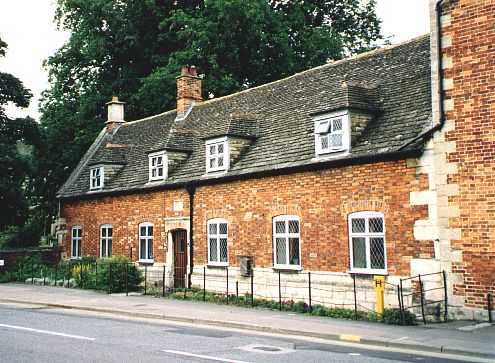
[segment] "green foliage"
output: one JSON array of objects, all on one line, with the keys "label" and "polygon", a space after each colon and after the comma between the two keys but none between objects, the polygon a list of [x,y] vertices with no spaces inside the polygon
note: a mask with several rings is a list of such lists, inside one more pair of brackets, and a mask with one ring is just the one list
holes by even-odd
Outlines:
[{"label": "green foliage", "polygon": [[39,244],[40,238],[42,231],[41,226],[36,219],[32,219],[27,223],[23,226],[10,226],[6,227],[4,231],[0,232],[0,247],[7,247],[18,248],[35,246]]},{"label": "green foliage", "polygon": [[[28,117],[12,119],[5,114],[5,107],[9,102],[19,107],[27,107],[32,96],[31,92],[25,87],[22,82],[11,74],[0,72],[0,204],[2,208],[0,215],[0,233],[12,234],[13,230],[8,227],[15,226],[22,228],[28,217],[29,206],[33,203],[30,200],[31,182],[35,174],[36,166],[32,156],[32,147],[39,147],[41,142],[38,125],[34,120]],[[4,56],[7,44],[0,39],[0,57]]]},{"label": "green foliage", "polygon": [[[355,310],[345,308],[329,307],[318,304],[314,305],[310,309],[308,304],[302,301],[284,300],[281,305],[282,311],[289,311],[323,317],[352,320],[362,320],[380,322],[387,324],[402,325],[400,309],[385,309],[382,316],[373,312],[358,311],[356,316]],[[189,300],[202,301],[219,304],[227,304],[227,299],[226,295],[206,291],[205,295],[200,288],[194,287],[190,290],[179,289],[165,295],[169,298],[181,300]],[[279,310],[280,306],[278,301],[274,300],[254,298],[253,307],[275,310]],[[228,304],[247,307],[251,307],[251,298],[249,294],[245,296],[239,296],[231,295],[228,299]],[[415,315],[405,310],[405,325],[416,325],[416,320]],[[150,294],[160,296],[162,292],[158,289],[155,291],[150,291]]]},{"label": "green foliage", "polygon": [[[141,273],[138,269],[128,258],[119,256],[99,259],[95,261],[90,258],[86,258],[79,261],[69,263],[70,277],[74,279],[77,286],[81,288],[103,290],[111,293],[126,292],[126,272],[127,274],[127,287],[128,291],[137,291],[141,289],[140,285],[143,283],[143,277]],[[61,268],[66,272],[66,268]]]},{"label": "green foliage", "polygon": [[131,120],[175,108],[175,79],[182,64],[196,65],[206,76],[204,83],[204,98],[220,96],[278,79],[342,56],[367,50],[380,38],[380,23],[376,17],[374,0],[364,3],[359,0],[267,1],[216,0],[146,1],[122,0],[57,0],[56,20],[59,26],[71,32],[69,40],[45,64],[49,72],[50,88],[43,94],[41,123],[47,148],[37,151],[41,173],[36,186],[42,209],[53,215],[56,210],[56,192],[68,176],[103,126],[106,115],[105,103],[115,94],[126,102],[126,119]]},{"label": "green foliage", "polygon": [[[7,273],[10,278],[8,281],[17,281],[24,282],[26,279],[42,277],[48,267],[42,262],[40,255],[36,254],[30,256],[26,256],[17,258],[14,268]],[[7,282],[7,277],[4,276],[5,282]]]},{"label": "green foliage", "polygon": [[[400,325],[402,322],[401,317],[401,313],[400,309],[385,309],[383,314],[381,317],[381,322],[385,323],[386,324],[391,324]],[[416,315],[412,313],[405,309],[404,314],[404,324],[407,325],[416,325]]]}]

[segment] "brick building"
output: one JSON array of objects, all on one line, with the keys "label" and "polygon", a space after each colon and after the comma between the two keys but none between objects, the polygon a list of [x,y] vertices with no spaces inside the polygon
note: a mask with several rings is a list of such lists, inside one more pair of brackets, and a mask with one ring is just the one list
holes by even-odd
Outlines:
[{"label": "brick building", "polygon": [[217,99],[202,100],[201,80],[194,67],[183,67],[177,81],[177,109],[144,119],[125,122],[124,104],[115,97],[108,105],[108,122],[59,192],[61,207],[58,234],[65,247],[65,257],[126,255],[141,265],[166,268],[166,286],[182,286],[199,282],[204,266],[209,273],[223,278],[227,266],[229,275],[243,282],[238,265],[246,256],[252,261],[256,278],[266,282],[258,294],[270,296],[270,282],[281,272],[289,282],[284,295],[298,299],[297,285],[306,271],[317,272],[317,285],[334,287],[332,296],[319,296],[322,301],[346,303],[353,274],[361,284],[369,286],[369,275],[385,275],[388,282],[396,285],[400,277],[447,270],[448,294],[452,315],[474,317],[485,314],[486,293],[495,289],[495,189],[494,178],[495,48],[495,2],[488,0],[431,1],[431,34],[400,44],[328,64],[271,83]]}]

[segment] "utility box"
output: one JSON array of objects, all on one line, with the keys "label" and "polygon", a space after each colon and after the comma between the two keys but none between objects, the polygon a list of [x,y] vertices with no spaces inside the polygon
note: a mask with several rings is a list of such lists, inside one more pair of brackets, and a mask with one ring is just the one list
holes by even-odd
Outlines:
[{"label": "utility box", "polygon": [[252,271],[253,265],[251,256],[239,256],[239,260],[240,272],[241,276],[250,276],[252,275]]}]

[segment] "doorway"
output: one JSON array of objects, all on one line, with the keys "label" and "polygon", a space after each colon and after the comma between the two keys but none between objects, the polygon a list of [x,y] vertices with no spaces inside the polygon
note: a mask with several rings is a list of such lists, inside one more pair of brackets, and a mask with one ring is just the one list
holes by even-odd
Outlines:
[{"label": "doorway", "polygon": [[187,231],[184,229],[178,229],[173,231],[172,230],[172,234],[174,257],[174,288],[186,288],[187,260]]}]

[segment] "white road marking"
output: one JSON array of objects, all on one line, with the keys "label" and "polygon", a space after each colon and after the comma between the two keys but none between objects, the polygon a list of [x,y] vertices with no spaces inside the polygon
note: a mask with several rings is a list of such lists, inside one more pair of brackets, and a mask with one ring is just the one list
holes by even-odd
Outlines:
[{"label": "white road marking", "polygon": [[403,337],[392,340],[395,341],[399,341],[404,340],[408,338],[407,336],[403,336]]},{"label": "white road marking", "polygon": [[229,359],[216,357],[198,354],[191,353],[187,352],[171,350],[162,350],[163,352],[168,353],[179,355],[192,357],[199,358],[207,360],[223,362],[234,363],[251,363],[249,362],[244,361]]},{"label": "white road marking", "polygon": [[359,356],[362,354],[358,353],[349,353],[350,356]]},{"label": "white road marking", "polygon": [[4,327],[4,328],[20,330],[26,331],[43,334],[59,336],[69,338],[82,340],[93,341],[96,339],[92,338],[83,336],[67,334],[52,331],[35,329],[26,327],[3,324],[0,324],[0,327]]}]

